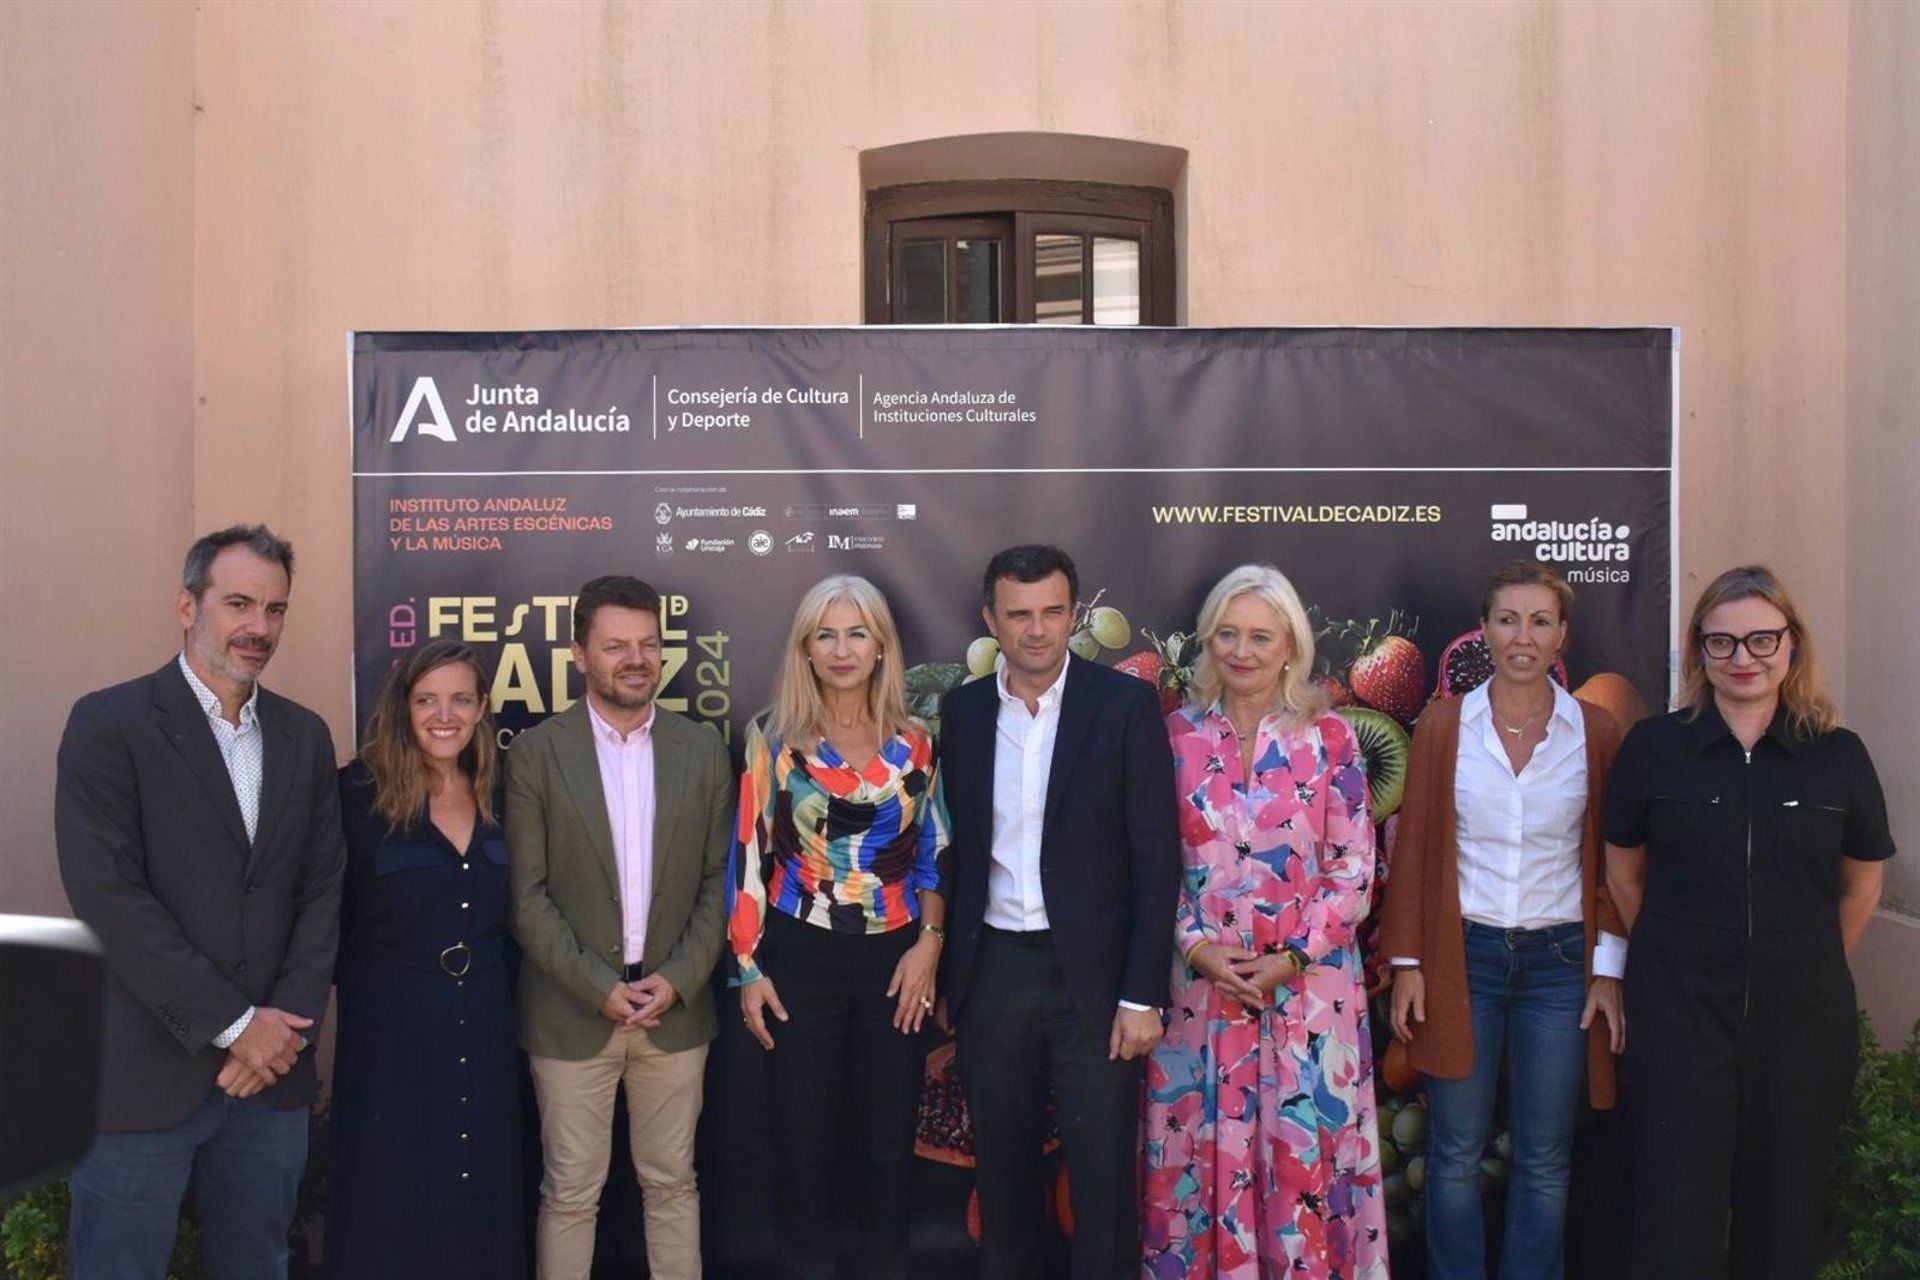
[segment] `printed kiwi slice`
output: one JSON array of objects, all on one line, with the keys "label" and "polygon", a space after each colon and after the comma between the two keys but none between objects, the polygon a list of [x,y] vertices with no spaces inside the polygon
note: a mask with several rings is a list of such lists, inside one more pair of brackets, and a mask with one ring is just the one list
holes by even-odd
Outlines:
[{"label": "printed kiwi slice", "polygon": [[1394,718],[1382,712],[1362,707],[1341,707],[1338,712],[1353,728],[1364,762],[1369,788],[1370,816],[1375,823],[1382,822],[1399,808],[1404,798],[1410,743],[1409,735]]}]

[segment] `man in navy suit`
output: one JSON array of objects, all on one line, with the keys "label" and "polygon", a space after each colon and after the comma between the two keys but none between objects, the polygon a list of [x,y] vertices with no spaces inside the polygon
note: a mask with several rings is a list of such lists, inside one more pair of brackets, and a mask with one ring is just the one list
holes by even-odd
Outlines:
[{"label": "man in navy suit", "polygon": [[183,649],[154,673],[87,695],[75,704],[59,749],[55,815],[58,860],[71,905],[104,941],[108,974],[98,1136],[72,1176],[69,1264],[74,1280],[160,1280],[167,1272],[183,1192],[194,1177],[203,1259],[214,1280],[266,1280],[287,1275],[289,1231],[307,1151],[308,1111],[317,1087],[311,1045],[327,1004],[335,955],[344,854],[332,739],[319,715],[259,687],[257,679],[276,649],[288,608],[293,549],[263,526],[238,526],[204,536],[189,549],[177,602]]},{"label": "man in navy suit", "polygon": [[1043,1189],[1040,1162],[1049,1085],[1056,1094],[1075,1223],[1071,1271],[1076,1280],[1133,1277],[1140,1266],[1136,1202],[1141,1066],[1162,1035],[1161,1009],[1167,1004],[1180,867],[1172,757],[1155,690],[1141,680],[1068,656],[1079,582],[1071,558],[1054,546],[1017,546],[995,554],[983,577],[984,617],[1002,652],[997,675],[956,688],[943,702],[940,766],[952,824],[952,904],[943,981],[973,1126],[982,1229],[982,1276],[992,1280],[1030,1280],[1041,1273]]}]

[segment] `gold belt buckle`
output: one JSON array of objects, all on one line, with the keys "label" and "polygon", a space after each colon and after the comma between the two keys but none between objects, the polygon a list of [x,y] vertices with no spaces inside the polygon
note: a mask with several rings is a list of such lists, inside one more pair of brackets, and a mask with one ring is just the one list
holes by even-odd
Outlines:
[{"label": "gold belt buckle", "polygon": [[[439,961],[444,972],[457,979],[462,978],[468,973],[471,967],[472,953],[471,949],[464,941],[445,948],[439,955]],[[459,966],[456,970],[449,960],[456,952],[460,953]]]}]

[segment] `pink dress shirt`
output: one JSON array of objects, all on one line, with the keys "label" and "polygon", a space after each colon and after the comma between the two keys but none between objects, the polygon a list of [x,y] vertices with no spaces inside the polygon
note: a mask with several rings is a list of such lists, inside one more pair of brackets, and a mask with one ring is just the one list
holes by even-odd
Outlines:
[{"label": "pink dress shirt", "polygon": [[589,697],[588,708],[613,843],[623,918],[624,964],[636,964],[643,958],[653,876],[653,839],[656,804],[654,756],[651,732],[655,711],[650,707],[647,720],[624,737],[598,715]]}]

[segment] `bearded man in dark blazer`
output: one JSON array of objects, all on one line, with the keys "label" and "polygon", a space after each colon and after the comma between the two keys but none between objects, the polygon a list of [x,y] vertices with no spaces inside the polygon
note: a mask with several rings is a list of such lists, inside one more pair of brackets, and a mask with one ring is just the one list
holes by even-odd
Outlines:
[{"label": "bearded man in dark blazer", "polygon": [[326,1007],[336,947],[343,850],[332,740],[321,717],[257,684],[280,639],[288,606],[293,549],[263,526],[235,526],[198,539],[187,554],[176,610],[184,633],[183,651],[151,674],[84,696],[73,708],[58,753],[55,844],[71,906],[104,942],[108,974],[98,1136],[72,1176],[69,1264],[74,1280],[156,1280],[165,1275],[188,1177],[195,1177],[203,1261],[216,1280],[284,1278],[316,1080],[311,1046]]},{"label": "bearded man in dark blazer", "polygon": [[1163,1033],[1161,1011],[1168,1001],[1180,864],[1172,756],[1155,689],[1138,679],[1068,655],[1079,585],[1072,559],[1052,546],[1018,546],[996,554],[983,576],[984,617],[1001,650],[996,675],[960,686],[943,702],[940,765],[952,826],[952,905],[942,982],[973,1126],[982,1227],[982,1276],[992,1280],[1031,1280],[1041,1272],[1041,1155],[1049,1083],[1056,1095],[1074,1219],[1071,1276],[1107,1280],[1138,1275],[1140,1258],[1135,1199],[1142,1066]]}]

